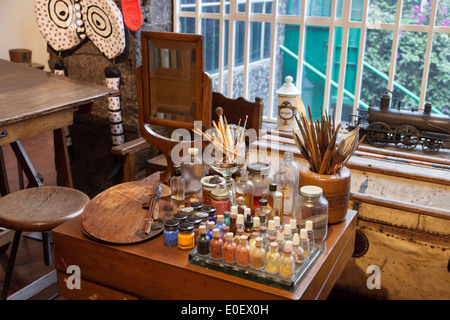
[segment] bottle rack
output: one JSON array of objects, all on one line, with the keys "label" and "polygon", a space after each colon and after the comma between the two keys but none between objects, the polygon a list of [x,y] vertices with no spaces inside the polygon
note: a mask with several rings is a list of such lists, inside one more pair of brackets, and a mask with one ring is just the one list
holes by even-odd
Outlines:
[{"label": "bottle rack", "polygon": [[309,256],[301,263],[296,262],[295,265],[293,274],[291,278],[285,278],[281,276],[268,273],[264,270],[258,270],[251,267],[252,266],[243,267],[235,263],[231,264],[221,261],[223,260],[214,259],[208,256],[204,256],[197,254],[197,250],[195,247],[189,254],[189,263],[209,269],[240,277],[245,279],[280,288],[285,290],[294,291],[295,288],[299,281],[305,273],[313,264],[323,251],[323,244],[319,245],[316,245]]}]

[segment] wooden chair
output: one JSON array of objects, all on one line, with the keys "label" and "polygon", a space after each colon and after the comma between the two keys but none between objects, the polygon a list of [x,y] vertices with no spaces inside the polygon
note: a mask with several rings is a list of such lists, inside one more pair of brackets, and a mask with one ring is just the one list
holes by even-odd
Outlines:
[{"label": "wooden chair", "polygon": [[[258,134],[262,124],[263,100],[257,96],[254,102],[249,101],[241,97],[235,99],[231,99],[218,92],[212,92],[211,112],[213,120],[217,123],[218,117],[215,111],[216,107],[222,107],[229,123],[237,124],[240,118],[242,126],[246,115],[248,115],[247,128],[254,128]],[[123,157],[123,182],[134,181],[142,177],[141,173],[138,177],[135,167],[136,153],[151,146],[144,138],[140,137],[131,141],[118,146],[113,147],[111,151],[115,155]],[[147,165],[146,176],[156,171],[164,171],[167,162],[161,154]]]},{"label": "wooden chair", "polygon": [[14,192],[0,198],[0,227],[15,231],[5,277],[1,300],[7,300],[9,288],[11,282],[15,261],[22,232],[31,231],[42,233],[45,266],[51,265],[50,232],[51,230],[64,222],[81,214],[84,208],[90,200],[89,197],[82,192],[72,188],[56,186],[44,186],[26,189]]}]

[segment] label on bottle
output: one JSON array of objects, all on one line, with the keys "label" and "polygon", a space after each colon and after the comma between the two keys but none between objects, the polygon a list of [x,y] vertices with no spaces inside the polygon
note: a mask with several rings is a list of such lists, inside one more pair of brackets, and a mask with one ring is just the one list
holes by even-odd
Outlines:
[{"label": "label on bottle", "polygon": [[286,185],[280,189],[283,194],[284,208],[284,213],[290,215],[288,214],[292,214],[293,200],[293,199],[292,191],[289,185]]}]

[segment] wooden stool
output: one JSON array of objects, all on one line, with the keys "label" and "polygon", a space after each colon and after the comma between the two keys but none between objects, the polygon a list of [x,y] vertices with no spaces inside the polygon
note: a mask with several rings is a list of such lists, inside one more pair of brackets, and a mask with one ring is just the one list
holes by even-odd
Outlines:
[{"label": "wooden stool", "polygon": [[44,253],[44,259],[47,266],[51,264],[50,235],[51,230],[64,222],[81,214],[84,208],[90,200],[89,197],[82,192],[68,187],[52,186],[43,186],[21,190],[7,195],[0,198],[0,226],[15,231],[6,273],[1,299],[6,300],[7,298],[20,238],[23,231],[33,231],[42,232],[42,236]]}]

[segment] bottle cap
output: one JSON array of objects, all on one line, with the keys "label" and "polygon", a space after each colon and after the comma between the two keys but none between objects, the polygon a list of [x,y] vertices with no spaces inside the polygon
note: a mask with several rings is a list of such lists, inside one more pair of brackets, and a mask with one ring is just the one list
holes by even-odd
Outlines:
[{"label": "bottle cap", "polygon": [[271,231],[275,230],[275,221],[273,220],[269,220],[268,223],[268,230]]},{"label": "bottle cap", "polygon": [[264,199],[259,199],[259,206],[267,206],[268,201],[266,200],[268,199],[266,199],[262,198]]},{"label": "bottle cap", "polygon": [[219,237],[220,235],[220,229],[216,228],[214,228],[213,231],[213,236],[215,237]]},{"label": "bottle cap", "polygon": [[179,229],[180,231],[189,232],[193,231],[194,227],[192,224],[185,222],[183,222],[179,224]]},{"label": "bottle cap", "polygon": [[233,236],[234,236],[232,232],[227,232],[226,234],[226,238],[228,241],[232,241],[233,240]]},{"label": "bottle cap", "polygon": [[251,235],[252,238],[257,238],[259,236],[259,232],[252,232]]},{"label": "bottle cap", "polygon": [[224,216],[222,215],[217,215],[216,218],[217,216],[217,221],[222,223],[224,218]]},{"label": "bottle cap", "polygon": [[293,236],[293,237],[292,241],[294,246],[298,246],[299,244],[299,243],[300,238],[299,240],[299,234],[297,233],[296,232]]},{"label": "bottle cap", "polygon": [[237,214],[237,219],[236,223],[239,225],[242,225],[244,222],[244,215],[242,214]]},{"label": "bottle cap", "polygon": [[230,211],[224,211],[223,216],[225,217],[230,216],[231,212],[230,214]]},{"label": "bottle cap", "polygon": [[278,230],[276,236],[276,240],[279,241],[283,241],[284,239],[284,234],[283,230]]},{"label": "bottle cap", "polygon": [[305,223],[305,228],[308,232],[309,231],[313,230],[313,222],[311,220],[307,220]]},{"label": "bottle cap", "polygon": [[288,248],[286,248],[282,251],[287,254],[291,254],[293,250]]},{"label": "bottle cap", "polygon": [[231,214],[236,214],[237,216],[238,212],[238,207],[236,206],[231,206]]},{"label": "bottle cap", "polygon": [[275,183],[270,183],[269,186],[269,191],[276,191],[277,189],[277,184]]},{"label": "bottle cap", "polygon": [[243,242],[247,241],[248,237],[245,235],[241,235],[243,236],[240,236],[241,243],[245,243]]},{"label": "bottle cap", "polygon": [[305,229],[301,229],[300,232],[300,239],[303,240],[307,239],[307,230]]},{"label": "bottle cap", "polygon": [[317,186],[308,185],[300,188],[300,194],[306,197],[318,197],[322,195],[323,193],[323,189]]},{"label": "bottle cap", "polygon": [[269,243],[275,242],[276,241],[276,237],[272,235],[271,234],[268,238]]},{"label": "bottle cap", "polygon": [[165,229],[168,230],[175,230],[177,229],[179,225],[179,221],[178,220],[170,219],[164,222]]},{"label": "bottle cap", "polygon": [[285,248],[287,248],[293,250],[293,242],[289,240],[288,239],[285,243]]},{"label": "bottle cap", "polygon": [[297,223],[296,219],[290,219],[290,222],[291,230],[293,230],[297,228]]},{"label": "bottle cap", "polygon": [[215,215],[216,211],[216,208],[212,206],[206,206],[202,208],[202,212],[203,211],[207,213],[209,214],[207,215]]},{"label": "bottle cap", "polygon": [[251,209],[247,207],[244,209],[244,216],[245,214],[246,218],[249,213],[251,216]]},{"label": "bottle cap", "polygon": [[195,226],[200,225],[201,221],[201,218],[200,218],[196,216],[189,216],[191,217],[187,217],[186,222],[187,222],[194,225]]},{"label": "bottle cap", "polygon": [[244,229],[240,228],[236,230],[236,234],[239,235],[243,235],[244,233]]},{"label": "bottle cap", "polygon": [[208,221],[208,227],[209,229],[213,229],[215,225],[215,222],[213,221]]},{"label": "bottle cap", "polygon": [[202,203],[198,202],[192,202],[191,204],[190,202],[190,207],[194,209],[194,211],[201,210],[203,206]]},{"label": "bottle cap", "polygon": [[273,248],[277,248],[278,247],[278,243],[276,242],[270,242],[270,247]]},{"label": "bottle cap", "polygon": [[199,230],[200,233],[205,234],[206,232],[206,225],[200,225]]},{"label": "bottle cap", "polygon": [[275,224],[275,228],[279,228],[280,226],[280,218],[279,216],[275,216],[274,218]]},{"label": "bottle cap", "polygon": [[258,217],[254,217],[253,220],[253,226],[256,227],[260,227],[260,218]]},{"label": "bottle cap", "polygon": [[262,213],[262,212],[258,214],[259,219],[260,217],[260,221],[263,225],[265,223],[266,217],[265,213]]},{"label": "bottle cap", "polygon": [[284,227],[284,234],[289,236],[290,234],[291,236],[291,228],[290,224],[285,224]]},{"label": "bottle cap", "polygon": [[256,241],[256,246],[261,246],[262,244],[262,238],[258,236],[257,238],[256,236],[255,243]]},{"label": "bottle cap", "polygon": [[260,226],[260,231],[262,232],[266,232],[267,231],[267,227],[263,225],[264,226]]},{"label": "bottle cap", "polygon": [[226,234],[228,231],[229,233],[229,226],[225,225],[223,225],[222,228],[222,232]]}]

